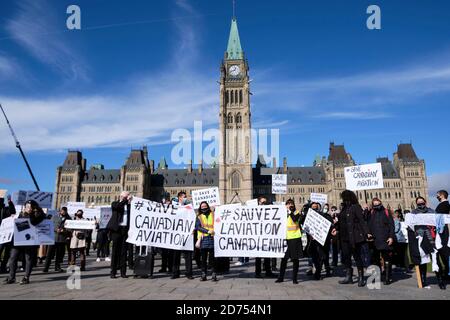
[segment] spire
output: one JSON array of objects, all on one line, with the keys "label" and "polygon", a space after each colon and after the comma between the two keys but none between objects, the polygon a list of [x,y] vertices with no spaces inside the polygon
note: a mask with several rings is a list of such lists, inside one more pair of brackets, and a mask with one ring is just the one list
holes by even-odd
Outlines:
[{"label": "spire", "polygon": [[226,59],[228,60],[243,59],[243,53],[240,41],[237,23],[237,21],[233,14],[228,44],[226,54]]}]

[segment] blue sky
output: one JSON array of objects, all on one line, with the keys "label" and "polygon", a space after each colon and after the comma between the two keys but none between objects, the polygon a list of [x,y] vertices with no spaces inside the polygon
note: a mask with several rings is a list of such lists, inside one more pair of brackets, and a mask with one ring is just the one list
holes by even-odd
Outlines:
[{"label": "blue sky", "polygon": [[[120,168],[131,149],[148,144],[151,159],[168,158],[170,167],[171,133],[176,128],[192,129],[194,120],[202,120],[206,127],[217,127],[219,98],[218,89],[219,68],[227,43],[231,17],[231,0],[138,0],[116,1],[84,0],[25,0],[21,1],[1,0],[0,8],[0,101],[5,108],[26,153],[42,190],[53,191],[56,167],[62,163],[68,149],[79,149],[88,160],[88,166],[100,162],[108,168]],[[358,163],[371,163],[378,156],[391,156],[399,142],[411,142],[420,158],[425,159],[431,188],[450,187],[449,109],[450,93],[450,3],[446,1],[379,1],[287,1],[238,0],[236,9],[241,42],[249,62],[252,81],[252,120],[255,127],[280,129],[280,157],[287,156],[289,165],[311,165],[316,155],[327,155],[330,141],[343,143]],[[0,189],[33,189],[33,185],[4,121],[0,118]],[[73,3],[81,7],[82,30],[69,31],[66,27],[66,8]],[[371,3],[381,6],[382,30],[366,29],[366,9]]]}]

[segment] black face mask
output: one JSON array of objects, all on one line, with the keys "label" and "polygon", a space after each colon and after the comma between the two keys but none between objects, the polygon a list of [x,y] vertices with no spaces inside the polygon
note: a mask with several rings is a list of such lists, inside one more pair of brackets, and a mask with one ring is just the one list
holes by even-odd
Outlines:
[{"label": "black face mask", "polygon": [[200,211],[203,215],[204,214],[209,213],[209,212],[208,208],[201,208]]},{"label": "black face mask", "polygon": [[82,215],[78,214],[75,216],[78,218],[82,218]]},{"label": "black face mask", "polygon": [[376,205],[376,207],[374,204],[373,209],[378,210],[380,210],[382,207],[381,203],[380,205]]},{"label": "black face mask", "polygon": [[296,208],[295,206],[291,205],[289,208],[289,209],[291,212],[295,212]]},{"label": "black face mask", "polygon": [[436,197],[439,202],[441,201],[441,197],[439,196]]},{"label": "black face mask", "polygon": [[417,206],[419,210],[420,209],[422,210],[426,209],[426,205],[425,204],[421,204]]}]

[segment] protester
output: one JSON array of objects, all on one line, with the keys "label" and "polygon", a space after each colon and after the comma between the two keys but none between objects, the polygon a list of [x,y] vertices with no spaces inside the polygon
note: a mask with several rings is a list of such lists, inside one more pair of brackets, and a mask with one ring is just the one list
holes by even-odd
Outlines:
[{"label": "protester", "polygon": [[[316,240],[311,236],[310,237],[308,252],[313,261],[314,266],[315,270],[314,277],[315,280],[321,280],[322,265],[324,265],[326,272],[326,277],[331,276],[331,272],[329,264],[329,256],[331,236],[332,234],[336,234],[336,231],[333,225],[329,229],[324,245],[322,245]],[[320,215],[329,221],[333,224],[333,219],[327,214],[321,211],[319,203],[313,202],[311,205],[311,209],[315,211]]]},{"label": "protester", "polygon": [[341,193],[342,207],[338,222],[336,225],[339,234],[341,249],[341,258],[346,270],[346,278],[338,282],[341,284],[352,284],[353,280],[352,255],[355,260],[358,271],[358,286],[361,287],[365,286],[366,282],[364,275],[364,267],[368,267],[368,247],[367,242],[369,234],[368,227],[364,219],[362,209],[358,202],[356,194],[349,190],[345,190]]},{"label": "protester", "polygon": [[218,281],[216,273],[216,260],[214,254],[214,214],[206,201],[201,202],[198,210],[199,212],[196,223],[197,237],[198,238],[196,246],[201,248],[202,272],[201,281],[207,281],[208,261],[208,255],[212,261],[212,281]]},{"label": "protester", "polygon": [[129,192],[123,191],[120,195],[120,200],[112,202],[111,206],[112,208],[112,215],[107,225],[107,228],[110,232],[110,237],[112,241],[112,248],[111,271],[110,278],[116,278],[117,271],[119,268],[122,278],[127,278],[127,252],[129,247],[127,242],[128,232],[130,224],[130,205],[132,198]]},{"label": "protester", "polygon": [[[271,258],[264,258],[264,266],[265,276],[269,278],[273,278],[277,276],[272,272],[271,263]],[[255,278],[261,278],[261,265],[262,261],[261,258],[256,258],[255,261]],[[268,204],[267,198],[261,195],[258,199],[258,205],[259,205],[263,206]]]},{"label": "protester", "polygon": [[64,257],[67,238],[71,237],[71,231],[64,228],[65,220],[71,220],[70,216],[69,216],[67,211],[67,207],[62,207],[58,214],[55,214],[52,218],[53,223],[54,227],[55,240],[55,244],[48,247],[48,249],[43,272],[48,272],[49,270],[52,259],[55,258],[55,272],[62,272],[61,265],[63,262]]},{"label": "protester", "polygon": [[[438,250],[438,255],[443,265],[443,272],[441,275],[444,280],[449,280],[449,264],[450,248],[448,247],[449,241],[449,229],[448,225],[444,223],[440,226],[436,228],[438,232],[436,233],[439,235],[441,246]],[[436,214],[450,214],[450,205],[448,199],[448,192],[445,190],[441,190],[437,192],[436,197],[439,203],[435,210]]]},{"label": "protester", "polygon": [[[436,249],[435,236],[435,227],[423,225],[415,225],[414,229],[408,228],[408,235],[409,251],[412,262],[414,265],[419,267],[419,275],[422,283],[422,287],[424,288],[428,287],[427,278],[427,262],[422,262],[422,256],[431,256],[434,265],[438,265],[434,269],[438,283],[440,289],[444,290],[446,287],[441,275],[442,268],[440,265],[439,261],[434,254]],[[426,198],[420,197],[416,197],[416,204],[417,208],[413,210],[411,214],[428,214],[435,213],[435,211],[427,206]]]},{"label": "protester", "polygon": [[409,265],[407,253],[408,243],[406,226],[404,222],[402,217],[401,210],[398,209],[394,211],[394,217],[393,215],[395,234],[394,249],[393,264],[398,268],[403,268],[404,272],[409,273]]},{"label": "protester", "polygon": [[[72,229],[72,235],[70,243],[71,252],[70,261],[70,265],[74,266],[76,263],[76,259],[79,254],[80,258],[80,271],[85,271],[86,259],[86,244],[87,230],[82,230]],[[78,210],[75,215],[75,220],[85,220],[83,217],[83,210]]]},{"label": "protester", "polygon": [[291,259],[293,263],[293,283],[298,284],[299,259],[303,256],[302,251],[301,232],[299,224],[300,214],[299,210],[296,209],[294,200],[289,199],[286,201],[287,215],[287,232],[286,236],[287,242],[287,250],[284,257],[281,261],[280,272],[279,276],[276,282],[280,283],[284,281],[284,276],[286,271],[288,259]]},{"label": "protester", "polygon": [[394,221],[388,210],[383,205],[379,198],[372,198],[372,208],[369,213],[367,222],[368,224],[370,236],[369,237],[369,246],[371,250],[372,264],[379,266],[381,269],[381,264],[380,257],[383,261],[384,277],[384,284],[389,285],[392,281],[392,263],[393,247],[395,235]]},{"label": "protester", "polygon": [[[336,267],[338,266],[339,254],[339,239],[337,234],[333,235],[332,234],[331,241],[332,261],[332,267]],[[338,220],[338,213],[336,205],[331,207],[330,215],[333,221],[333,225],[337,224]]]},{"label": "protester", "polygon": [[108,229],[104,228],[100,228],[100,224],[96,223],[97,232],[96,241],[97,258],[96,261],[99,262],[103,259],[107,262],[111,261],[109,257],[110,253],[109,247],[110,243],[108,235]]},{"label": "protester", "polygon": [[[17,266],[17,262],[20,254],[24,254],[26,262],[25,271],[25,275],[21,281],[20,284],[24,285],[29,284],[29,279],[35,262],[37,258],[37,251],[40,246],[16,246],[12,245],[11,254],[8,262],[9,270],[9,277],[5,281],[6,284],[10,284],[15,283],[16,279],[15,280]],[[20,213],[19,218],[29,219],[29,222],[34,226],[35,226],[42,222],[45,218],[45,214],[36,201],[32,200],[28,200],[25,204],[24,212]]]},{"label": "protester", "polygon": [[[173,257],[173,265],[172,269],[173,273],[172,274],[171,279],[176,279],[180,277],[180,273],[181,255],[184,255],[186,278],[192,280],[193,278],[192,264],[193,256],[193,252],[188,250],[171,250]],[[177,200],[173,202],[174,205],[183,206],[188,204],[186,192],[180,191],[177,196]]]},{"label": "protester", "polygon": [[[4,202],[4,198],[0,198],[0,225],[2,220],[10,217],[15,215],[16,214],[16,210],[9,194],[7,197],[7,202],[8,206],[5,206]],[[0,244],[0,257],[3,257],[2,258],[0,266],[0,273],[7,273],[7,265],[10,255],[12,246],[12,242],[11,241],[6,243]]]}]

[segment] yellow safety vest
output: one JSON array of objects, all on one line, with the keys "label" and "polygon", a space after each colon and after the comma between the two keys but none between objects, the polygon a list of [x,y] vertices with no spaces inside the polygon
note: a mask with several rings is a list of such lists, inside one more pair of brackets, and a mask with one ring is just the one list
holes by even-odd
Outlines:
[{"label": "yellow safety vest", "polygon": [[[289,214],[288,213],[287,222],[287,232],[286,239],[288,240],[292,239],[301,238],[302,235],[300,229],[299,224],[293,221]],[[300,214],[298,210],[296,210],[294,214],[294,215],[298,215]]]},{"label": "yellow safety vest", "polygon": [[[200,220],[201,226],[209,231],[214,231],[214,215],[211,211],[210,213],[207,217],[203,214],[201,214],[198,216]],[[202,238],[205,234],[202,232],[198,231],[197,235],[198,239]]]}]

